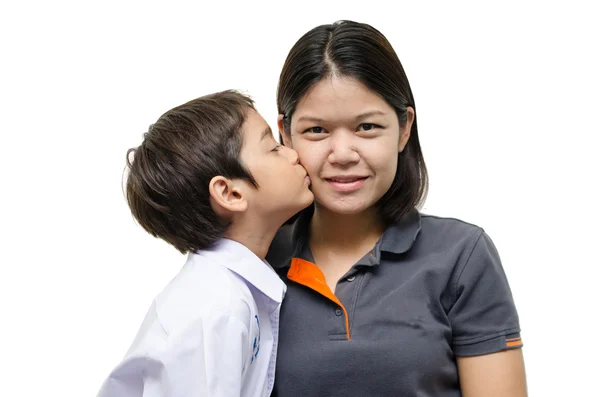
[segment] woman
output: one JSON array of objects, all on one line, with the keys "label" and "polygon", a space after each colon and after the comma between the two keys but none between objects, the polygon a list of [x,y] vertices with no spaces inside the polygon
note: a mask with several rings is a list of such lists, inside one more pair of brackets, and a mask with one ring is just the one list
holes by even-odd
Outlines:
[{"label": "woman", "polygon": [[481,228],[464,222],[420,214],[417,209],[427,194],[427,173],[419,142],[415,105],[409,83],[397,55],[385,37],[370,25],[343,20],[335,24],[319,26],[306,33],[291,49],[281,73],[277,96],[279,130],[285,145],[295,148],[310,177],[316,204],[279,231],[267,258],[278,269],[288,286],[281,313],[275,392],[279,397],[296,396],[526,396],[526,388],[518,317],[505,274],[492,241]]}]

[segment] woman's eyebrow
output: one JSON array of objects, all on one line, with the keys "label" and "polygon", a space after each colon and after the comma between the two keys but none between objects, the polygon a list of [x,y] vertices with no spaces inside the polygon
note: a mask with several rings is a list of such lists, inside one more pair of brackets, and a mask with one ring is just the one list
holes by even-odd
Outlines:
[{"label": "woman's eyebrow", "polygon": [[326,120],[317,117],[307,116],[303,116],[298,119],[298,122],[303,121],[309,121],[317,123],[322,123]]},{"label": "woman's eyebrow", "polygon": [[356,121],[373,116],[380,115],[385,115],[386,113],[379,110],[373,110],[371,111],[370,111],[362,113],[355,117],[355,121]]},{"label": "woman's eyebrow", "polygon": [[[378,110],[372,110],[365,112],[358,115],[354,117],[354,121],[356,121],[373,116],[379,115],[384,116],[386,113],[382,111]],[[304,121],[308,121],[318,123],[325,123],[324,119],[312,116],[301,116],[298,120],[298,122]]]}]

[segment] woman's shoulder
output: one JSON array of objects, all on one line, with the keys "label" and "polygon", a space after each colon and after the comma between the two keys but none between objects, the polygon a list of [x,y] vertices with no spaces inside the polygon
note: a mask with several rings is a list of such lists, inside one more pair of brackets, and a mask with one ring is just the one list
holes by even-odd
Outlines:
[{"label": "woman's shoulder", "polygon": [[455,218],[436,216],[422,213],[413,209],[396,222],[391,224],[383,234],[380,246],[382,250],[400,254],[410,251],[414,254],[420,255],[435,252],[442,252],[446,250],[463,250],[473,245],[483,233],[483,229],[477,225]]},{"label": "woman's shoulder", "polygon": [[446,233],[463,235],[466,234],[481,234],[484,229],[480,226],[462,219],[451,217],[440,216],[422,213],[420,213],[421,225],[422,229],[426,229],[427,231],[439,233]]},{"label": "woman's shoulder", "polygon": [[425,249],[433,247],[437,247],[440,249],[450,249],[459,251],[471,249],[484,235],[485,239],[489,239],[483,227],[467,221],[458,218],[419,213],[420,223],[419,234],[417,240],[421,241],[420,247]]},{"label": "woman's shoulder", "polygon": [[420,214],[421,226],[416,249],[421,254],[444,252],[446,257],[451,259],[460,271],[470,262],[472,266],[485,268],[489,265],[500,268],[501,264],[498,252],[494,243],[483,227],[458,218],[438,216],[426,214]]}]

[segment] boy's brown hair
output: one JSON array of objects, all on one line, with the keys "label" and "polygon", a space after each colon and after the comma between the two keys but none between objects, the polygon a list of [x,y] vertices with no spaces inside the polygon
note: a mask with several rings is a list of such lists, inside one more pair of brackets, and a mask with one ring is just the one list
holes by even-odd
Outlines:
[{"label": "boy's brown hair", "polygon": [[255,108],[250,98],[236,91],[229,90],[198,98],[176,107],[162,115],[143,137],[143,141],[139,147],[127,150],[127,163],[129,171],[126,183],[126,198],[132,213],[139,224],[150,234],[166,241],[183,253],[206,248],[223,236],[229,224],[227,220],[220,219],[210,206],[209,183],[213,177],[220,175],[232,179],[244,179],[257,186],[251,174],[238,159],[243,143],[242,128],[248,111]]}]

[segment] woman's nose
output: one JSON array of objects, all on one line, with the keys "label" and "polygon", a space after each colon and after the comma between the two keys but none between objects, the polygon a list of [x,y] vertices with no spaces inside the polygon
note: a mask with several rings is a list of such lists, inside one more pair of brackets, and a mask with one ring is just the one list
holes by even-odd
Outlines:
[{"label": "woman's nose", "polygon": [[341,132],[330,138],[331,146],[328,158],[329,163],[336,163],[342,165],[358,162],[361,159],[354,144],[355,135]]}]

